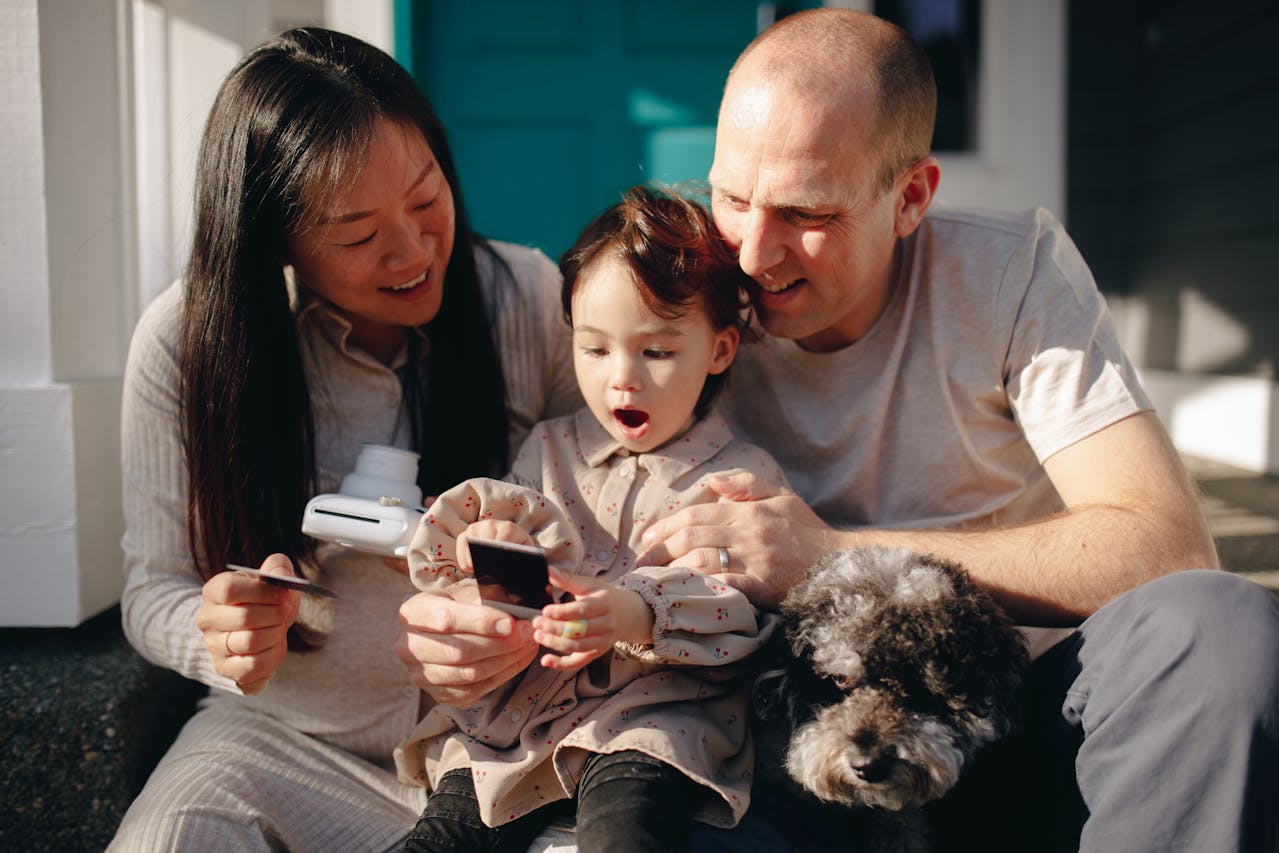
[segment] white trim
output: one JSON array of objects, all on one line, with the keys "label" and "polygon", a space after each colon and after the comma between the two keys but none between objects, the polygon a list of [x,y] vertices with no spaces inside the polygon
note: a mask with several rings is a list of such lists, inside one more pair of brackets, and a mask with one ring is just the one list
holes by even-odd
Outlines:
[{"label": "white trim", "polygon": [[72,626],[118,601],[123,582],[120,538],[123,531],[119,457],[120,382],[133,320],[129,309],[133,284],[131,94],[127,64],[131,41],[125,0],[96,0],[65,7],[54,0],[0,0],[0,45],[9,70],[0,86],[0,115],[4,116],[0,208],[0,257],[6,270],[0,293],[0,484],[0,585],[0,625]]},{"label": "white trim", "polygon": [[123,586],[121,539],[123,528],[119,458],[120,381],[116,380],[72,384],[52,383],[40,387],[0,389],[4,413],[0,426],[4,446],[21,450],[0,455],[0,539],[0,582],[6,591],[0,598],[0,626],[73,626],[116,603]]},{"label": "white trim", "polygon": [[1066,13],[1064,0],[1038,0],[1032,4],[1013,0],[983,0],[980,71],[979,79],[978,150],[972,154],[939,154],[942,178],[935,202],[945,206],[974,206],[1012,210],[1043,206],[1065,220]]},{"label": "white trim", "polygon": [[358,37],[394,56],[394,0],[324,0],[324,19],[327,27]]},{"label": "white trim", "polygon": [[1180,451],[1254,472],[1279,476],[1279,382],[1259,377],[1228,377],[1179,373],[1157,370],[1140,370],[1141,379],[1174,443]]},{"label": "white trim", "polygon": [[[952,207],[979,207],[1009,210],[1045,207],[1065,222],[1066,52],[1068,35],[1066,0],[983,0],[978,105],[977,151],[970,154],[938,154],[942,176],[935,203]],[[873,0],[827,0],[824,5],[872,12]]]},{"label": "white trim", "polygon": [[[0,286],[0,388],[33,387],[49,381],[54,371],[50,330],[46,200],[44,190],[45,154],[44,150],[39,51],[39,23],[36,0],[3,0],[0,4],[0,57],[4,57],[5,73],[0,74],[0,235],[0,268],[4,271]],[[1,428],[8,420],[0,417]]]}]

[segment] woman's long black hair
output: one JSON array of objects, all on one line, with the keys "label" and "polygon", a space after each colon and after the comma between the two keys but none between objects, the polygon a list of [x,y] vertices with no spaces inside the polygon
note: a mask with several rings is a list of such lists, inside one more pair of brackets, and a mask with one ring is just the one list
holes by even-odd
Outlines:
[{"label": "woman's long black hair", "polygon": [[[315,490],[315,427],[283,268],[288,235],[307,225],[350,188],[365,159],[376,122],[383,118],[421,131],[453,193],[456,232],[439,314],[424,327],[431,351],[426,376],[419,377],[413,357],[404,382],[413,445],[423,456],[418,480],[425,494],[434,494],[468,477],[506,470],[507,420],[501,371],[479,287],[474,248],[491,249],[470,229],[451,153],[440,120],[405,70],[380,50],[348,35],[316,28],[293,29],[251,51],[228,76],[215,100],[202,141],[195,191],[195,230],[186,284],[186,310],[181,349],[183,438],[188,475],[188,543],[204,579],[235,562],[256,566],[271,552],[284,552],[297,559],[313,551],[300,529],[304,505]],[[494,254],[494,267],[509,273]]]}]

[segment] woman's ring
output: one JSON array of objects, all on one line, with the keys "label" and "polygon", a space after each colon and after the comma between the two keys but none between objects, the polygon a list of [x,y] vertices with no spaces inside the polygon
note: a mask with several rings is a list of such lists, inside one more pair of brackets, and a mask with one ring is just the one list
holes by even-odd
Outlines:
[{"label": "woman's ring", "polygon": [[588,626],[587,620],[582,619],[576,620],[569,620],[563,623],[562,630],[562,636],[568,639],[576,640],[584,638],[587,634]]},{"label": "woman's ring", "polygon": [[721,571],[726,573],[729,569],[729,556],[728,549],[724,547],[719,547],[718,549],[719,563]]}]

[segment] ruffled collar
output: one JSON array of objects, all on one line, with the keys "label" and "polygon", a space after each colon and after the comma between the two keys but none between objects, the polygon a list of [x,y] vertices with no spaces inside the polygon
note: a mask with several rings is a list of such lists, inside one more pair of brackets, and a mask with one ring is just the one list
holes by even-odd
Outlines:
[{"label": "ruffled collar", "polygon": [[715,455],[732,440],[731,430],[718,412],[712,411],[697,421],[682,435],[647,453],[635,454],[628,450],[605,430],[586,406],[573,416],[580,449],[585,463],[591,467],[609,464],[614,457],[634,457],[638,466],[644,468],[651,477],[664,485],[669,486]]}]

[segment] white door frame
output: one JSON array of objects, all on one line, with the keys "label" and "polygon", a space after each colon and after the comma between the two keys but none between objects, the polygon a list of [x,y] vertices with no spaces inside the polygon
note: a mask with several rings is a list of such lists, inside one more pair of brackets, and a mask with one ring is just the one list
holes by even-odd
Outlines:
[{"label": "white door frame", "polygon": [[[1065,0],[983,0],[979,62],[977,150],[971,153],[939,153],[942,177],[935,203],[942,205],[1018,210],[1042,206],[1065,220],[1066,68],[1067,25]],[[873,0],[828,0],[825,5],[873,12]]]}]

